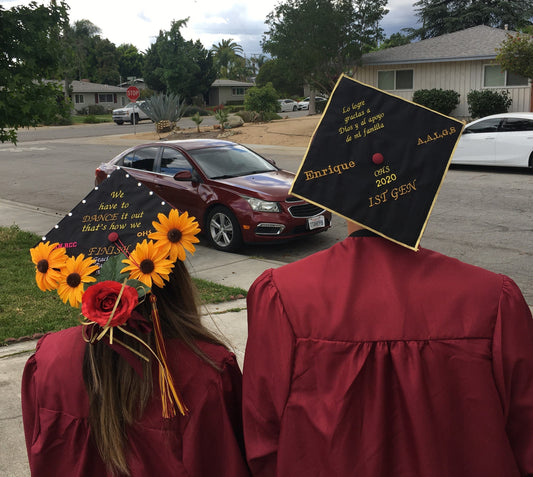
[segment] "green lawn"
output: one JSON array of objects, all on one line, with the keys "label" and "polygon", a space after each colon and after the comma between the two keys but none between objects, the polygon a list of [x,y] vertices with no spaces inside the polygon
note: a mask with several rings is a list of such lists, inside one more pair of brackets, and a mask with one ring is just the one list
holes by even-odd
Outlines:
[{"label": "green lawn", "polygon": [[112,122],[112,114],[106,114],[104,115],[72,115],[72,123],[75,124],[95,123]]},{"label": "green lawn", "polygon": [[[29,232],[22,231],[16,226],[10,227],[0,227],[0,344],[4,344],[7,338],[18,338],[35,334],[58,330],[79,324],[80,311],[62,303],[56,292],[43,292],[39,290],[35,281],[35,267],[31,260],[29,249],[35,246],[41,238],[37,235]],[[231,300],[240,295],[245,296],[247,291],[234,287],[228,287],[203,280],[194,279],[204,303],[215,303]]]}]

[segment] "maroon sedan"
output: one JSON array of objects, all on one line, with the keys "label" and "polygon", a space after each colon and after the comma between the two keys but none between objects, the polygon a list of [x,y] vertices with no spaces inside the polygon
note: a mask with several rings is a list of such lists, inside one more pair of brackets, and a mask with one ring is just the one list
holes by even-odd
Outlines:
[{"label": "maroon sedan", "polygon": [[122,168],[150,188],[171,205],[196,217],[203,231],[215,248],[225,251],[236,251],[243,243],[280,241],[324,231],[330,227],[331,213],[288,194],[295,174],[278,168],[273,161],[269,161],[246,147],[229,141],[192,139],[177,141],[162,141],[136,146],[125,151],[106,163],[101,164],[96,171],[96,184],[100,183],[116,168]]}]

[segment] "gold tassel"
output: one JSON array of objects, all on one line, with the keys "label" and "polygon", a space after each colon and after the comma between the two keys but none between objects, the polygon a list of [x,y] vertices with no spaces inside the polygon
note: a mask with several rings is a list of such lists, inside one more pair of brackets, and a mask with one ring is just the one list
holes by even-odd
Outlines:
[{"label": "gold tassel", "polygon": [[159,366],[159,384],[161,393],[163,417],[170,418],[176,416],[176,406],[182,415],[186,415],[188,410],[174,384],[171,373],[168,368],[166,351],[156,302],[157,300],[154,294],[150,294],[150,300],[152,308],[152,319],[154,327],[154,333]]}]

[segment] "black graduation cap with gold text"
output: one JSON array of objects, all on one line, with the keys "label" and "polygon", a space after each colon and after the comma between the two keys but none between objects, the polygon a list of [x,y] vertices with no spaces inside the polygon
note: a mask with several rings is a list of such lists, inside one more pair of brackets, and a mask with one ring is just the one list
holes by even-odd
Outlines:
[{"label": "black graduation cap with gold text", "polygon": [[120,253],[119,247],[110,239],[110,234],[115,233],[111,238],[117,238],[124,248],[130,252],[135,248],[136,244],[148,238],[148,234],[155,231],[151,221],[156,221],[158,213],[168,214],[172,208],[157,195],[144,185],[121,169],[117,169],[95,188],[41,240],[60,244],[69,256],[76,256],[81,253],[93,258],[97,264],[102,265],[109,257]]},{"label": "black graduation cap with gold text", "polygon": [[290,191],[294,195],[331,211],[406,247],[416,250],[463,128],[462,122],[362,83],[343,75],[337,83],[312,138],[305,156]]}]

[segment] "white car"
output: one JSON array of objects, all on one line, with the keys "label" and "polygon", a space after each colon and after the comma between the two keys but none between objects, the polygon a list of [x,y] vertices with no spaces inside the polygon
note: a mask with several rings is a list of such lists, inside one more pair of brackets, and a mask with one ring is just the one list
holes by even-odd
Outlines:
[{"label": "white car", "polygon": [[281,112],[285,112],[296,111],[298,108],[298,102],[295,101],[291,99],[279,99],[278,101],[280,105],[280,110]]},{"label": "white car", "polygon": [[504,113],[484,117],[466,125],[457,146],[451,164],[524,167],[533,168],[533,112],[518,112],[516,113]]},{"label": "white car", "polygon": [[[309,109],[309,105],[310,97],[305,97],[302,101],[298,102],[298,110],[307,110]],[[327,98],[316,96],[315,97],[315,103],[321,101],[327,101]]]},{"label": "white car", "polygon": [[112,118],[115,123],[121,125],[125,122],[131,122],[133,125],[134,119],[136,124],[137,123],[142,120],[146,119],[150,119],[148,115],[139,107],[144,101],[139,101],[135,103],[130,103],[121,108],[112,111]]}]

